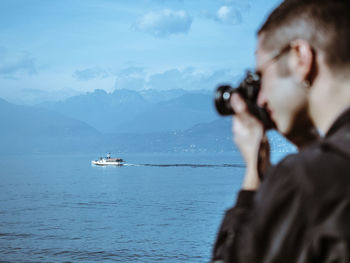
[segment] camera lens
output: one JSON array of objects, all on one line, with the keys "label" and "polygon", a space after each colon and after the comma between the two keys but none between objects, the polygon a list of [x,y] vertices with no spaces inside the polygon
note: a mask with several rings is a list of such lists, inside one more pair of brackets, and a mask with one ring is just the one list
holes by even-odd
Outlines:
[{"label": "camera lens", "polygon": [[230,102],[231,96],[234,93],[238,93],[245,102],[247,106],[248,111],[259,120],[262,122],[266,130],[270,129],[275,128],[275,124],[274,124],[265,108],[260,107],[257,103],[258,96],[261,84],[259,76],[255,74],[248,71],[245,77],[239,85],[235,89],[229,85],[225,85],[219,86],[216,90],[214,95],[216,108],[219,114],[224,116],[231,115],[235,114]]},{"label": "camera lens", "polygon": [[231,86],[227,85],[222,85],[217,88],[215,94],[215,105],[217,110],[219,114],[226,116],[227,115],[233,115],[234,113],[234,111],[232,107],[231,106],[230,101],[231,95],[234,90]]}]

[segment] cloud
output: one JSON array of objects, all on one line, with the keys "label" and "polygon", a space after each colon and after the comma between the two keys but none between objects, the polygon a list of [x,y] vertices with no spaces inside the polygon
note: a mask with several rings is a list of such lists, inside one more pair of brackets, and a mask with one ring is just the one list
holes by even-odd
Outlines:
[{"label": "cloud", "polygon": [[242,17],[241,13],[237,9],[232,6],[224,5],[225,6],[221,6],[217,11],[215,16],[215,20],[220,22],[226,24],[236,25],[241,23],[242,21]]},{"label": "cloud", "polygon": [[145,72],[144,68],[132,66],[130,66],[130,67],[122,69],[119,74],[130,76],[137,75],[144,75],[145,73]]},{"label": "cloud", "polygon": [[237,25],[242,23],[244,14],[250,11],[251,10],[251,6],[249,2],[245,2],[233,0],[226,0],[224,5],[222,5],[216,9],[216,11],[212,11],[204,10],[202,11],[202,15],[207,18],[223,24],[232,25]]},{"label": "cloud", "polygon": [[184,71],[180,71],[177,69],[172,69],[161,73],[155,74],[151,76],[150,77],[147,86],[152,89],[162,90],[177,89],[187,89],[191,86],[192,86],[191,82],[193,82],[195,78],[191,73],[192,73],[192,69],[188,69]]},{"label": "cloud", "polygon": [[168,9],[158,12],[151,12],[146,14],[142,17],[139,20],[134,26],[134,28],[140,31],[146,32],[156,37],[164,38],[172,35],[184,33],[185,34],[189,32],[192,22],[192,18],[189,14],[184,11],[180,10],[179,11],[175,11]]},{"label": "cloud", "polygon": [[144,69],[145,68],[130,66],[132,67],[125,68],[121,70],[120,71],[117,75],[117,77],[115,83],[115,89],[124,89],[137,90],[141,90],[145,88],[146,80],[146,75]]},{"label": "cloud", "polygon": [[147,88],[151,89],[160,90],[180,89],[191,90],[213,90],[218,84],[223,83],[231,83],[236,82],[238,77],[235,73],[228,69],[225,69],[207,72],[200,72],[194,68],[189,67],[183,70],[174,69],[168,70],[164,72],[156,74],[150,76],[146,84]]},{"label": "cloud", "polygon": [[120,71],[117,75],[114,88],[117,89],[142,90],[146,89],[159,90],[170,90],[174,89],[195,90],[206,90],[213,91],[218,84],[225,83],[237,84],[238,80],[240,80],[242,76],[236,74],[231,69],[223,69],[203,72],[191,67],[186,68],[182,70],[176,69],[176,68],[149,75],[146,74],[144,68],[130,67]]},{"label": "cloud", "polygon": [[175,69],[170,69],[160,73],[153,74],[147,77],[143,72],[140,74],[118,74],[115,83],[115,89],[120,89],[141,90],[145,89],[162,90],[180,89],[191,90],[208,90],[212,91],[219,83],[236,83],[239,76],[235,75],[232,71],[233,70],[225,69],[207,72],[200,72],[194,68],[190,67],[183,70]]},{"label": "cloud", "polygon": [[17,78],[19,74],[23,74],[32,75],[37,73],[36,65],[35,64],[36,60],[27,52],[10,53],[6,48],[2,47],[1,49],[0,47],[0,75],[5,77],[8,78]]},{"label": "cloud", "polygon": [[97,67],[93,67],[95,68],[88,68],[81,70],[77,70],[73,73],[73,77],[78,80],[85,81],[98,78],[105,78],[109,76],[109,73],[105,70],[101,69]]}]

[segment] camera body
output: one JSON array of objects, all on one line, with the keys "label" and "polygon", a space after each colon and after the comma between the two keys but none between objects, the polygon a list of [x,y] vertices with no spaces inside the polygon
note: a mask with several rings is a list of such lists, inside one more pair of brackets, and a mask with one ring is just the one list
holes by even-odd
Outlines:
[{"label": "camera body", "polygon": [[263,123],[265,130],[275,128],[275,124],[271,119],[267,111],[263,107],[258,106],[257,101],[258,95],[260,90],[261,84],[260,76],[249,71],[248,70],[245,77],[242,81],[236,88],[233,88],[229,85],[222,85],[217,88],[215,94],[215,105],[218,113],[224,116],[230,115],[234,115],[235,113],[231,105],[230,101],[232,93],[238,93],[246,103],[250,113]]}]

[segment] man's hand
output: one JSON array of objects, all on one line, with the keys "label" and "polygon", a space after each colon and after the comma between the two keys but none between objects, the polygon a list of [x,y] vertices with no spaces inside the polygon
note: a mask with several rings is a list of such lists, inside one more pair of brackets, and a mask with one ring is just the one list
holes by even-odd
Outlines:
[{"label": "man's hand", "polygon": [[238,94],[233,94],[231,100],[231,104],[235,112],[233,123],[233,131],[234,141],[238,147],[247,165],[246,172],[242,188],[246,190],[256,190],[259,186],[260,182],[258,174],[258,156],[260,145],[264,137],[264,129],[262,123],[260,122],[248,112],[247,106],[245,102],[241,98]]}]

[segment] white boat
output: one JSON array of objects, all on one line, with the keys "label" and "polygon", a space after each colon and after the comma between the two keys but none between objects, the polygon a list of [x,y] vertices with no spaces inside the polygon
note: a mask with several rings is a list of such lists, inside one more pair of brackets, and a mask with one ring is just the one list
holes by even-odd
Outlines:
[{"label": "white boat", "polygon": [[107,166],[112,165],[116,166],[120,166],[124,164],[124,160],[120,158],[111,158],[111,156],[109,152],[106,157],[101,157],[97,160],[94,160],[90,162],[94,165]]}]

